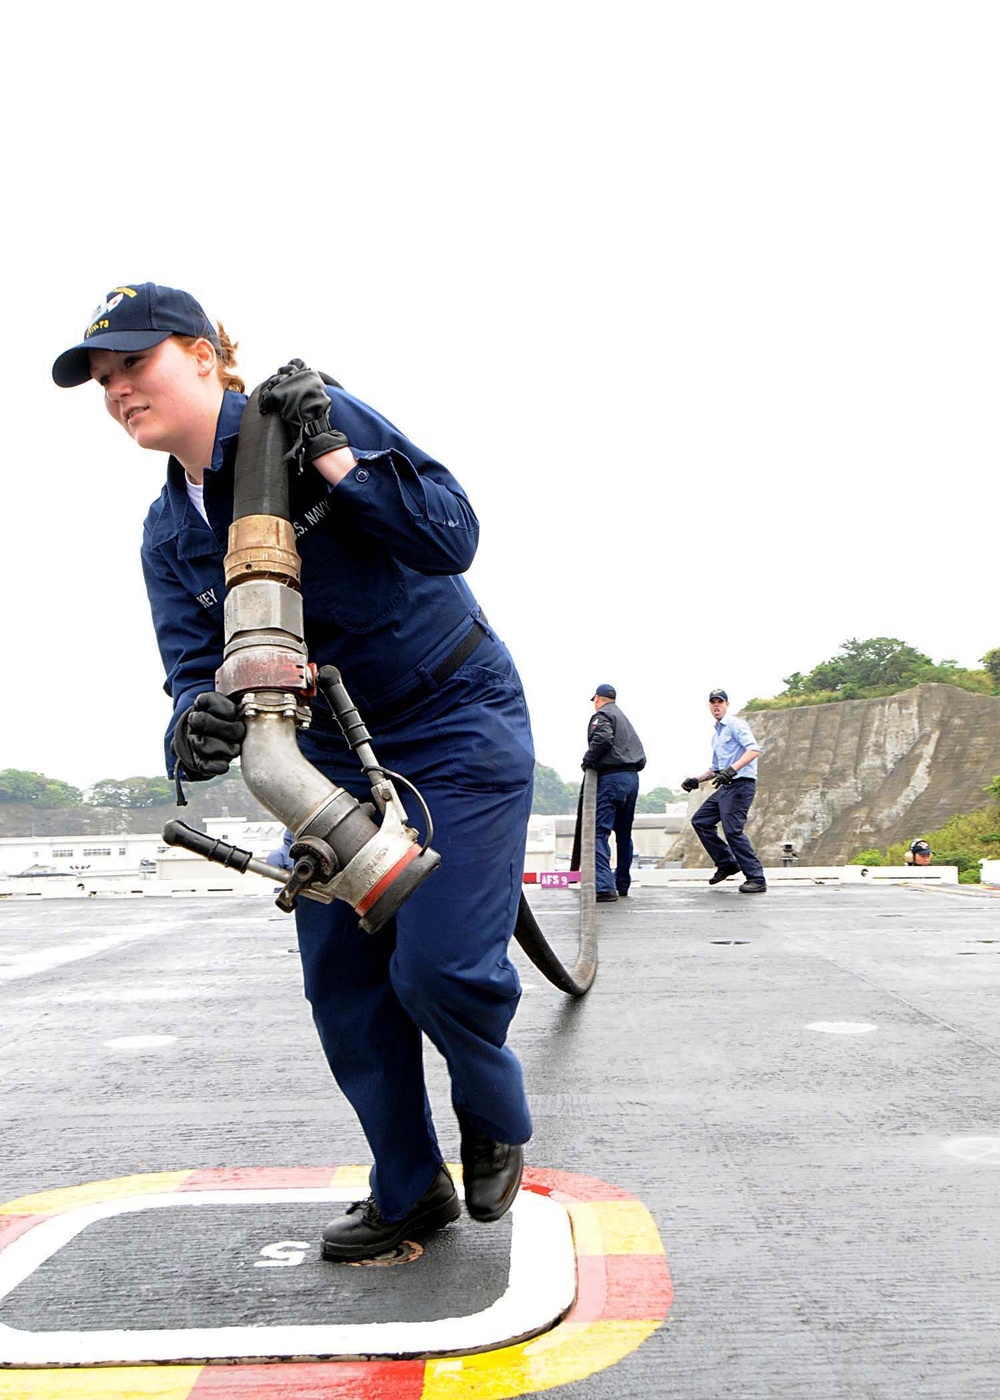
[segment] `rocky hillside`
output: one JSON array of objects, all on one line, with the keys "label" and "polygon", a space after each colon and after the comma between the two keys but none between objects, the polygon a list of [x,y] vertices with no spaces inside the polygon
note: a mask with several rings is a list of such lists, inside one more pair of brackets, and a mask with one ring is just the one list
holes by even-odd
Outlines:
[{"label": "rocky hillside", "polygon": [[[749,713],[746,717],[763,748],[757,794],[746,830],[765,865],[781,865],[781,843],[792,842],[803,864],[835,865],[844,863],[861,849],[909,840],[935,828],[957,813],[971,812],[990,804],[983,788],[1000,773],[1000,697],[971,693],[946,684],[923,684],[888,697]],[[687,824],[666,857],[693,866],[710,863]],[[689,816],[709,794],[704,787],[692,795]]]}]

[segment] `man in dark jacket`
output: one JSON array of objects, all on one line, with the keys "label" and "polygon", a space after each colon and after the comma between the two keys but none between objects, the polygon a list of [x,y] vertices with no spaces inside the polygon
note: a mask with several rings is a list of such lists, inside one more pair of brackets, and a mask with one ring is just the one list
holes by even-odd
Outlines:
[{"label": "man in dark jacket", "polygon": [[[645,766],[646,758],[638,735],[627,717],[616,705],[616,690],[612,685],[604,684],[598,686],[592,698],[595,712],[588,724],[588,748],[582,762],[583,769],[594,768],[598,775],[595,829],[595,872],[596,898],[598,902],[611,902],[628,895],[633,851],[631,833],[638,790],[638,772]],[[615,834],[617,853],[616,870],[611,871],[609,838],[613,830]]]}]

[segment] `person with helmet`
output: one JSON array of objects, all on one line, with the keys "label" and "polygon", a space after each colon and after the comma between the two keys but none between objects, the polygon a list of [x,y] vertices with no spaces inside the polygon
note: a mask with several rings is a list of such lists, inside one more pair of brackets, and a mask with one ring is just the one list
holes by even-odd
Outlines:
[{"label": "person with helmet", "polygon": [[[608,684],[600,684],[592,697],[595,712],[588,723],[588,747],[581,764],[584,769],[593,768],[598,776],[595,817],[595,885],[597,902],[613,902],[629,894],[633,853],[631,834],[638,791],[638,773],[645,767],[646,757],[635,729],[616,703],[616,689]],[[610,836],[613,830],[616,838],[616,869],[612,872],[610,862]]]},{"label": "person with helmet", "polygon": [[[464,577],[476,551],[480,524],[455,476],[373,409],[298,360],[291,360],[263,386],[260,410],[281,416],[295,440],[290,481],[291,513],[301,565],[306,640],[312,662],[338,666],[377,744],[380,761],[417,783],[432,812],[440,867],[377,934],[368,935],[347,903],[299,899],[295,912],[305,991],[329,1066],[361,1123],[372,1152],[371,1195],[325,1227],[321,1253],[332,1261],[371,1258],[443,1227],[460,1215],[459,1200],[438,1142],[425,1087],[421,1038],[424,1033],[447,1061],[460,1136],[466,1207],[475,1220],[494,1221],[508,1210],[518,1192],[531,1121],[519,1062],[505,1041],[521,994],[518,973],[507,955],[520,893],[534,770],[532,735],[521,680],[506,648],[483,615]],[[109,415],[140,447],[169,453],[166,483],[144,522],[142,566],[173,711],[166,738],[168,771],[195,782],[223,774],[238,755],[245,728],[234,703],[213,689],[224,648],[224,558],[233,509],[234,461],[247,398],[235,365],[236,346],[188,292],[144,281],[113,287],[90,317],[84,337],[55,359],[52,378],[62,388],[96,382]],[[310,729],[300,731],[300,750],[333,782],[365,801],[370,789],[325,700],[314,699]]]},{"label": "person with helmet", "polygon": [[[711,767],[700,775],[684,779],[681,786],[686,793],[696,790],[702,782],[710,780],[715,790],[697,810],[691,820],[695,833],[717,868],[707,883],[715,885],[742,871],[745,878],[738,890],[744,894],[764,893],[767,888],[763,868],[743,829],[756,791],[757,762],[762,751],[748,724],[736,715],[728,719],[729,697],[724,689],[713,689],[709,696],[709,707],[715,722]],[[725,839],[720,838],[716,829],[721,822]]]}]

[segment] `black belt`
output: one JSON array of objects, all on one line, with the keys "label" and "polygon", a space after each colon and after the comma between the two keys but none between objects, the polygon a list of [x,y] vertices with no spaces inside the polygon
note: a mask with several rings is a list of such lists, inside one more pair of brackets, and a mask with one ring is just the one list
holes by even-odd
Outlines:
[{"label": "black belt", "polygon": [[[476,619],[468,632],[455,647],[430,673],[433,684],[438,687],[477,649],[485,637],[489,635],[484,620]],[[409,710],[422,698],[432,693],[425,683],[421,684],[384,706],[376,705],[366,717],[375,722],[393,718]]]}]

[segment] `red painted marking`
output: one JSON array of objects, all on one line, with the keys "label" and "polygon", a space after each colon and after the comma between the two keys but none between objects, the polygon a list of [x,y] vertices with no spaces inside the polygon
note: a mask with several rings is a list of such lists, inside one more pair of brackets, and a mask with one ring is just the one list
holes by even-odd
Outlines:
[{"label": "red painted marking", "polygon": [[264,1190],[268,1189],[321,1188],[330,1186],[337,1166],[320,1167],[226,1168],[195,1170],[177,1190],[181,1192],[233,1189]]},{"label": "red painted marking", "polygon": [[603,1317],[606,1298],[606,1277],[604,1256],[578,1256],[576,1257],[577,1279],[577,1296],[565,1318],[565,1322],[580,1323],[590,1323]]},{"label": "red painted marking", "polygon": [[363,917],[396,878],[421,852],[421,847],[414,842],[404,855],[368,892],[355,908],[355,912]]},{"label": "red painted marking", "polygon": [[411,1360],[391,1362],[351,1362],[205,1366],[189,1394],[188,1400],[420,1400],[424,1378],[424,1362]]},{"label": "red painted marking", "polygon": [[579,1201],[634,1200],[634,1196],[623,1189],[601,1180],[573,1173],[537,1168],[525,1169],[524,1180],[525,1188],[538,1190],[540,1194],[548,1194],[570,1203]]},{"label": "red painted marking", "polygon": [[34,1226],[53,1217],[43,1214],[26,1214],[23,1215],[0,1216],[0,1249],[5,1247]]},{"label": "red painted marking", "polygon": [[[379,1361],[290,1362],[253,1365],[225,1364],[203,1366],[187,1396],[189,1400],[422,1400],[425,1366],[422,1360]],[[667,1262],[662,1255],[613,1254],[576,1257],[577,1297],[565,1321],[580,1324],[609,1321],[663,1322],[674,1296]],[[175,1190],[319,1188],[331,1185],[337,1166],[314,1167],[224,1168],[194,1170]],[[527,1167],[522,1188],[568,1205],[613,1201],[637,1202],[634,1195],[605,1181],[568,1172]],[[0,1216],[0,1249],[42,1221],[50,1219],[51,1214]]]},{"label": "red painted marking", "polygon": [[640,1255],[577,1256],[577,1298],[566,1318],[567,1323],[588,1323],[596,1321],[659,1321],[666,1315],[673,1298],[673,1288],[666,1261],[662,1256]]},{"label": "red painted marking", "polygon": [[522,879],[522,883],[527,884],[532,884],[537,883],[537,872],[524,872]]},{"label": "red painted marking", "polygon": [[673,1288],[665,1257],[657,1255],[613,1255],[604,1257],[606,1277],[606,1298],[601,1314],[602,1320],[659,1320],[664,1317],[673,1300]]}]

